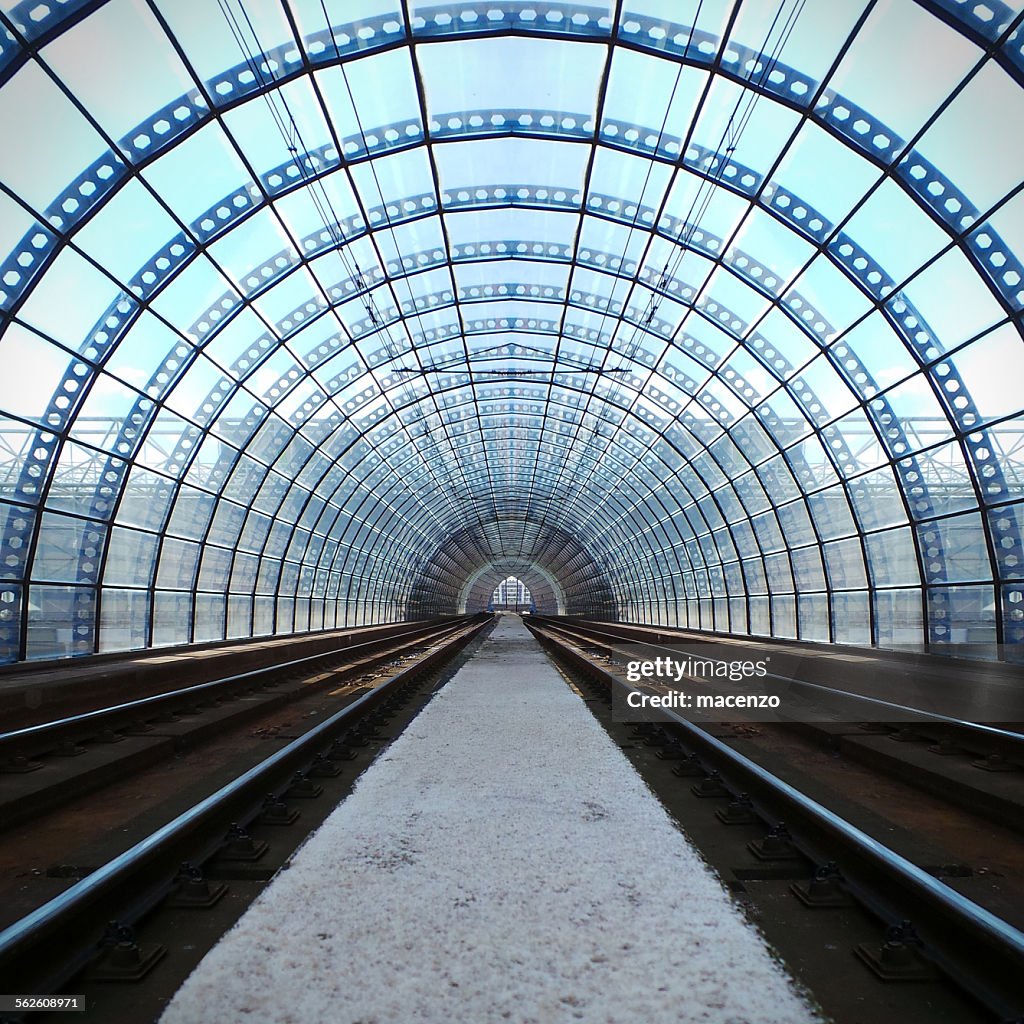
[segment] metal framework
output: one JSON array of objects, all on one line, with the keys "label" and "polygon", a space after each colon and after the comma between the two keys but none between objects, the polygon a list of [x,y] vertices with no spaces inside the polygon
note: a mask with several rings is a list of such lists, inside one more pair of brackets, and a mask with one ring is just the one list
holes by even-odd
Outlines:
[{"label": "metal framework", "polygon": [[[1003,101],[1024,114],[1021,16],[1007,6],[901,0],[894,14],[874,2],[811,10],[798,0],[722,2],[697,25],[672,23],[656,0],[623,8],[527,2],[412,7],[326,24],[327,6],[290,2],[123,2],[16,4],[0,17],[0,128],[37,119],[27,156],[13,146],[0,164],[0,214],[13,225],[0,267],[0,361],[17,369],[0,399],[0,659],[12,660],[405,618],[485,604],[498,581],[515,574],[543,606],[592,615],[849,643],[1014,644],[1024,640],[1020,399],[999,375],[1024,371],[1021,183],[1008,133],[975,141],[970,165],[951,151],[971,141],[971,116]],[[861,101],[872,38],[913,21],[943,51],[942,69],[906,65],[926,100],[894,106],[895,124]],[[508,62],[485,107],[469,103],[492,60]],[[159,56],[168,67],[129,100],[133,72]],[[557,58],[564,73],[524,83],[516,64],[547,68]],[[125,60],[86,80],[80,66],[116,52]],[[534,95],[565,97],[565,107],[532,105]],[[632,79],[660,85],[638,101]]]}]

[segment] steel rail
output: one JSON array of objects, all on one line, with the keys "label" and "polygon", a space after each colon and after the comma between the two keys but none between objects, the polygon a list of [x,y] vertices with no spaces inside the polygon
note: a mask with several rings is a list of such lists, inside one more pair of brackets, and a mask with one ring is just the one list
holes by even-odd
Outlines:
[{"label": "steel rail", "polygon": [[[8,756],[22,751],[38,740],[47,741],[51,736],[56,743],[61,734],[83,735],[83,731],[101,726],[114,719],[129,718],[178,701],[185,702],[219,689],[252,683],[261,677],[306,667],[315,662],[351,654],[370,653],[397,641],[411,639],[418,636],[441,635],[465,625],[468,616],[441,624],[437,622],[304,656],[255,668],[184,687],[0,733],[0,756]],[[34,752],[42,749],[36,746]]]},{"label": "steel rail", "polygon": [[[305,733],[173,819],[57,896],[0,932],[0,990],[24,990],[26,980],[49,974],[33,991],[43,994],[64,983],[95,956],[105,921],[118,914],[129,924],[136,922],[170,891],[176,867],[185,859],[201,864],[221,844],[228,822],[241,819],[239,805],[258,808],[264,796],[292,777],[298,765],[311,761],[332,735],[364,714],[387,694],[448,659],[454,650],[469,642],[492,621],[490,616],[473,616],[461,624],[458,634]],[[66,966],[47,969],[45,965],[56,960]],[[132,904],[127,914],[119,907]]]},{"label": "steel rail", "polygon": [[[811,859],[818,862],[838,861],[850,893],[888,925],[909,919],[919,931],[926,957],[968,991],[1007,1020],[1024,1017],[1024,1002],[1019,981],[1024,975],[1024,933],[956,891],[816,801],[668,708],[658,713],[686,736],[685,742],[712,760],[736,793],[747,792],[755,804],[775,811],[760,815],[767,820],[784,820]],[[633,687],[587,657],[584,652],[548,632],[547,628],[528,621],[527,625],[540,641],[586,674],[597,678],[612,691],[632,692]]]},{"label": "steel rail", "polygon": [[[954,728],[965,733],[973,733],[988,740],[1008,744],[1010,749],[1019,756],[1024,752],[1024,733],[955,717],[829,686],[811,681],[768,672],[763,678],[816,691],[829,697],[869,703],[896,714],[901,722],[906,717],[915,722],[924,717],[935,724]],[[556,620],[543,616],[532,617],[568,635],[575,635],[588,640],[592,637],[604,637],[622,644],[629,644],[678,655],[678,650],[661,641],[633,639],[598,629],[590,625],[563,625]],[[706,657],[709,661],[721,663],[721,659]],[[712,638],[703,638],[702,642],[715,643]]]}]

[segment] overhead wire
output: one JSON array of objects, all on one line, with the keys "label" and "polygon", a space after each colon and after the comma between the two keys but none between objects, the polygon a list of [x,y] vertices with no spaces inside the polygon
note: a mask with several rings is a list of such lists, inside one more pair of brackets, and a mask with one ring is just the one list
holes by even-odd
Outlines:
[{"label": "overhead wire", "polygon": [[[262,95],[275,125],[306,187],[306,192],[314,206],[345,273],[356,292],[364,291],[363,306],[389,358],[396,360],[401,356],[372,294],[371,287],[355,253],[350,251],[347,241],[340,228],[341,221],[323,184],[307,165],[310,153],[286,98],[275,92],[264,91]],[[248,43],[242,26],[230,5],[230,0],[217,0],[218,6],[251,73],[261,84],[275,83],[276,77],[269,68],[265,75]],[[235,0],[259,54],[264,52],[258,33],[242,0]],[[435,470],[408,433],[408,428],[396,410],[397,419],[430,476],[441,486]],[[352,338],[352,347],[367,371],[372,372],[373,368],[360,350],[357,339]],[[328,306],[344,332],[349,334],[336,309],[325,294]],[[442,489],[454,514],[455,509],[449,493]],[[275,100],[279,100],[284,112],[278,110]]]},{"label": "overhead wire", "polygon": [[[610,264],[610,268],[621,267],[624,263],[643,208],[643,204],[654,168],[654,161],[649,161],[641,189],[620,256]],[[595,424],[589,435],[582,444],[578,444],[590,403],[589,399],[565,449],[570,456],[579,446],[585,456],[600,432],[599,422]],[[655,145],[656,149],[661,146],[682,77],[684,65],[679,63]],[[614,302],[617,281],[613,280],[596,329],[597,338],[599,343]],[[553,388],[563,339],[560,335],[555,345],[548,389]],[[691,44],[705,0],[699,0],[688,34],[686,46]],[[598,373],[615,374],[628,372],[628,367],[605,368],[605,363],[611,350],[609,341],[609,348],[602,358]],[[528,508],[532,508],[534,484],[541,460],[541,450],[538,444],[529,491],[531,496]],[[582,193],[580,235],[586,215],[587,189],[590,182],[585,180]],[[569,483],[569,487],[579,469],[578,464]],[[542,421],[542,433],[547,416],[547,410]]]},{"label": "overhead wire", "polygon": [[[319,5],[336,54],[339,58],[338,66],[363,144],[366,149],[366,133],[351,84],[344,65],[340,60],[340,50],[335,32],[327,10],[325,0],[319,0]],[[472,489],[458,455],[458,451],[444,416],[433,394],[429,381],[428,389],[434,409],[449,446],[453,463],[459,470],[468,493],[472,495]],[[374,161],[369,160],[370,172],[384,211],[385,223],[400,264],[405,262],[393,223],[387,211],[387,205]],[[409,275],[402,275],[413,315],[420,324],[421,336],[425,337],[418,300],[413,292]],[[493,514],[497,519],[497,501],[494,484],[485,450],[485,466],[488,475],[489,489]],[[411,352],[418,365],[418,371],[426,381],[428,372],[421,359],[412,336],[409,330]],[[422,434],[436,453],[438,445],[426,425],[422,425]],[[439,192],[437,198],[437,211],[440,219],[442,207],[442,198]],[[452,272],[453,301],[457,301],[457,286]],[[466,367],[470,374],[469,386],[475,398],[471,368]],[[481,443],[485,444],[482,421],[479,426]],[[483,532],[484,526],[482,517],[477,514],[478,524]]]},{"label": "overhead wire", "polygon": [[[715,149],[706,161],[713,170],[711,175],[703,177],[682,221],[682,227],[674,241],[676,247],[661,269],[657,286],[663,289],[677,275],[685,257],[691,250],[692,239],[701,226],[717,187],[728,165],[728,158],[736,149],[749,124],[761,94],[758,90],[745,90],[737,100],[721,133]],[[768,61],[755,63],[746,77],[746,83],[762,82],[774,70],[806,4],[806,0],[797,0],[786,17]],[[634,325],[627,346],[626,358],[635,358],[642,343],[646,327],[650,326],[663,300],[655,289],[639,322]],[[759,55],[765,52],[790,0],[781,0],[766,33]],[[673,334],[677,335],[696,306],[696,295]],[[611,399],[622,393],[620,381],[612,381],[608,393]],[[588,482],[597,468],[596,458],[582,484]],[[569,502],[570,509],[578,502],[582,489]],[[665,351],[672,346],[671,340],[665,344]],[[637,392],[633,405],[642,392]],[[576,473],[570,483],[575,483]],[[593,435],[587,443],[592,443]]]},{"label": "overhead wire", "polygon": [[[723,130],[715,151],[707,162],[714,170],[710,176],[703,178],[683,220],[679,236],[675,239],[676,247],[663,265],[657,286],[662,287],[675,276],[708,209],[716,187],[752,116],[760,96],[759,92],[745,92],[737,101]],[[309,194],[334,242],[336,250],[351,279],[360,287],[364,287],[363,274],[353,254],[351,266],[346,263],[345,240],[337,235],[338,218],[329,216],[327,210],[334,214],[333,206],[322,184],[310,175],[303,159],[299,159],[297,143],[301,143],[304,152],[308,152],[301,138],[301,133],[284,97],[279,97],[287,115],[287,120],[280,115],[268,94],[264,92],[264,98],[288,148],[296,156],[296,164],[309,186]],[[762,78],[773,70],[807,0],[797,0],[795,7],[789,14],[772,56],[767,64],[754,64],[746,80],[752,83],[756,73]],[[646,328],[651,324],[663,299],[655,288],[640,322],[635,324],[623,354],[627,360],[635,360]],[[581,452],[566,488],[571,488],[584,464],[584,454],[593,444],[600,432],[599,421],[582,445],[577,444],[590,406],[597,393],[592,390],[567,450]],[[366,289],[366,308],[371,324],[379,327],[385,350],[392,359],[397,359],[400,354],[376,305],[371,291]],[[227,0],[217,0],[244,54],[251,71],[263,80],[262,72],[245,43],[244,35],[230,12]],[[641,212],[643,200],[653,172],[653,160],[648,167],[620,261],[624,261]],[[371,159],[370,168],[387,219],[386,224],[401,262],[402,257],[374,164]],[[658,146],[664,135],[683,70],[682,63],[677,71],[675,80],[658,135]],[[345,86],[364,145],[366,138],[350,84],[343,64],[339,64]],[[768,30],[761,53],[766,48],[789,0],[780,0],[779,6]],[[337,53],[340,58],[340,51],[324,0],[320,0],[320,6]],[[621,393],[621,383],[613,380],[608,394],[601,399],[605,405]],[[260,51],[258,36],[241,0],[236,1]],[[610,314],[615,291],[613,284],[602,314],[601,328]],[[409,293],[411,310],[419,317],[418,303],[406,278],[405,284]],[[578,501],[567,494],[560,519],[563,523],[568,510]],[[689,31],[691,41],[697,24],[703,0],[701,0]],[[489,490],[492,502],[496,501],[494,483],[488,466]],[[598,460],[595,456],[584,480],[589,480],[596,470]],[[538,442],[534,473],[539,467],[541,448]],[[455,447],[449,435],[454,464],[458,464]],[[318,185],[323,194],[323,204],[315,192]],[[478,409],[479,431],[483,438],[483,426]],[[609,345],[603,361],[613,352],[613,346]],[[558,344],[552,368],[552,381],[554,376]],[[410,440],[418,450],[419,446],[410,436]],[[440,422],[445,426],[444,419],[439,413]],[[684,318],[692,311],[692,304]]]}]

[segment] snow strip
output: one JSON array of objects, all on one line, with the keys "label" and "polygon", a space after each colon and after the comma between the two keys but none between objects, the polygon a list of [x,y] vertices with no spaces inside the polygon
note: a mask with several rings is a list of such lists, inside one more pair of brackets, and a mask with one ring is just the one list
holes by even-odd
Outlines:
[{"label": "snow strip", "polygon": [[203,1021],[358,1024],[614,1022],[736,1024],[802,1024],[819,1020],[794,989],[789,977],[617,747],[558,673],[517,617],[503,616],[488,640],[360,779],[353,791],[189,977],[164,1014],[161,1024],[196,1024]]}]

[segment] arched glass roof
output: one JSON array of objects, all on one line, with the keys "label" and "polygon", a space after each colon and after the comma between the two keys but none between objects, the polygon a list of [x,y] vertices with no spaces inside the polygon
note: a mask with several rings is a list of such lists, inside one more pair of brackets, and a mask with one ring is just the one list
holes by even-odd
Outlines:
[{"label": "arched glass roof", "polygon": [[1022,0],[641,0],[584,6],[523,0],[421,5],[402,0],[0,0],[0,658],[6,661],[321,628],[456,611],[513,574],[566,612],[849,644],[1022,642],[1022,527],[1024,39]]}]

